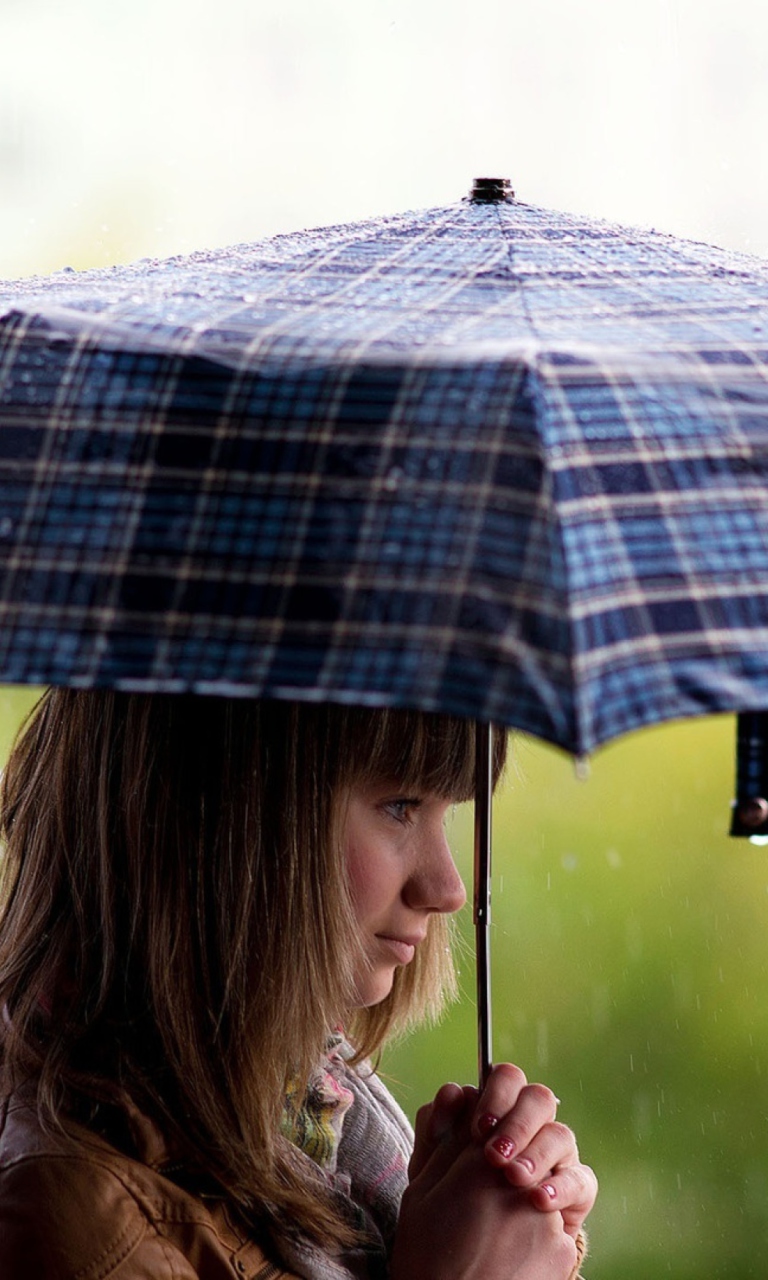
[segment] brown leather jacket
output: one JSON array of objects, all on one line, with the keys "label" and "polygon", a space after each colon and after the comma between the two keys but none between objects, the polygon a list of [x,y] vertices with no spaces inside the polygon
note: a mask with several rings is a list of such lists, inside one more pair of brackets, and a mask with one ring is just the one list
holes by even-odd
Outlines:
[{"label": "brown leather jacket", "polygon": [[232,1223],[222,1202],[188,1194],[157,1169],[159,1150],[148,1121],[139,1161],[130,1158],[84,1128],[67,1126],[78,1140],[77,1148],[42,1132],[33,1109],[13,1099],[0,1114],[0,1275],[3,1280],[223,1280],[295,1280],[294,1276],[269,1260],[258,1244]]}]

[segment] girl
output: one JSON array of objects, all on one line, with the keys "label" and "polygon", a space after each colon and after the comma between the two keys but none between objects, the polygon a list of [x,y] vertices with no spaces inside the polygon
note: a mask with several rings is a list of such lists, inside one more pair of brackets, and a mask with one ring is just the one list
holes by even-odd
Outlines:
[{"label": "girl", "polygon": [[[3,868],[0,961],[2,1131],[0,1135],[0,1276],[12,1280],[222,1280],[226,1277],[425,1280],[565,1280],[576,1273],[583,1248],[582,1223],[595,1198],[595,1176],[580,1163],[571,1131],[555,1122],[555,1096],[508,1064],[495,1068],[483,1093],[447,1084],[418,1116],[415,1134],[369,1063],[388,1035],[437,1010],[453,986],[446,921],[466,897],[442,830],[446,809],[474,792],[474,725],[442,716],[272,702],[56,690],[46,693],[10,757],[2,789]],[[496,736],[495,777],[503,766],[504,738]]]}]

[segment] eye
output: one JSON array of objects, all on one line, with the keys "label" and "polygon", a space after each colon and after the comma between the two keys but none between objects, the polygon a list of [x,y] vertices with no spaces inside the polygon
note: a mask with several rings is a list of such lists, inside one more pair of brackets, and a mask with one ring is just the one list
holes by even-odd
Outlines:
[{"label": "eye", "polygon": [[380,806],[384,812],[400,823],[407,824],[412,820],[421,803],[417,797],[396,797],[385,802]]}]

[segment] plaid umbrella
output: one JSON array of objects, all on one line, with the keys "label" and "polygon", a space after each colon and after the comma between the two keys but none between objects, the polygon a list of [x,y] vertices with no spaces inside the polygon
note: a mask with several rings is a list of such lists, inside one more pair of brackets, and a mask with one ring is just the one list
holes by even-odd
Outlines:
[{"label": "plaid umbrella", "polygon": [[578,754],[636,727],[666,718],[768,708],[768,263],[665,236],[554,213],[516,202],[506,183],[489,180],[456,206],[271,239],[260,244],[80,275],[69,272],[0,287],[0,681],[327,700],[439,710],[519,727]]}]

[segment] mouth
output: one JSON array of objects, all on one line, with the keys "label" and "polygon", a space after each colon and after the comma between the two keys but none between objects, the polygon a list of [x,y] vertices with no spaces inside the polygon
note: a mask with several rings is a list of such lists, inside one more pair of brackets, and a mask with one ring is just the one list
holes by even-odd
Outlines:
[{"label": "mouth", "polygon": [[414,957],[416,948],[423,939],[423,935],[416,936],[400,937],[378,934],[377,937],[384,947],[394,958],[396,963],[404,965],[410,963]]}]

